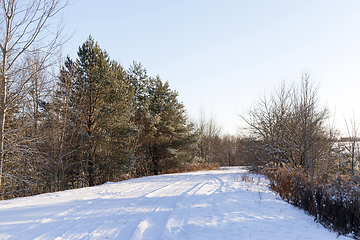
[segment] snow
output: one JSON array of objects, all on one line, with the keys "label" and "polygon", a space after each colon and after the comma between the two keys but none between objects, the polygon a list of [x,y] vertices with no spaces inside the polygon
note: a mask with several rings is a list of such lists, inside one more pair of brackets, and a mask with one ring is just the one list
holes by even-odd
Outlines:
[{"label": "snow", "polygon": [[0,239],[120,239],[124,240],[153,239],[194,239],[198,240],[219,239],[287,239],[350,239],[343,236],[337,238],[337,234],[326,229],[320,224],[315,222],[311,216],[279,199],[275,194],[268,190],[267,183],[263,176],[248,174],[247,176],[254,181],[242,181],[242,175],[247,173],[244,168],[235,167],[214,171],[204,171],[139,178],[116,183],[107,183],[100,186],[39,195],[31,197],[0,201]]}]

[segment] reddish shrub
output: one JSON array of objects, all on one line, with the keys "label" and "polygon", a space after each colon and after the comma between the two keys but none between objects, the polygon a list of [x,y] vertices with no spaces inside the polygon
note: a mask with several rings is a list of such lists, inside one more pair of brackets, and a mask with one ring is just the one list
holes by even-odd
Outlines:
[{"label": "reddish shrub", "polygon": [[282,166],[267,166],[264,170],[265,175],[270,179],[270,188],[286,201],[304,210],[315,217],[315,220],[321,223],[325,226],[341,234],[353,236],[355,238],[360,238],[360,209],[359,198],[360,194],[359,187],[350,177],[342,176],[340,177],[319,175],[313,178],[314,185],[312,186],[308,175],[300,168],[296,169]]}]

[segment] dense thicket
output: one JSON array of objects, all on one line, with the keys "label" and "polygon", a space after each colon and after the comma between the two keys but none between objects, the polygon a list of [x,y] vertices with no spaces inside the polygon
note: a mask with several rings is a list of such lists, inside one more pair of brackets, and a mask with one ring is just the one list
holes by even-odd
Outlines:
[{"label": "dense thicket", "polygon": [[264,174],[269,177],[271,190],[276,191],[283,199],[315,216],[315,220],[321,223],[325,226],[343,235],[348,235],[358,239],[360,235],[359,227],[360,223],[360,212],[359,185],[348,176],[344,175],[338,175],[322,173],[317,174],[314,182],[309,181],[308,177],[302,168],[292,168],[273,165],[265,167]]},{"label": "dense thicket", "polygon": [[3,199],[7,193],[8,187],[11,183],[11,195],[15,196],[29,192],[40,191],[42,185],[38,183],[42,176],[42,171],[48,167],[43,154],[38,150],[38,145],[41,141],[42,135],[40,129],[41,113],[44,106],[43,101],[47,96],[47,77],[46,70],[52,61],[52,57],[62,43],[61,35],[62,27],[58,25],[49,24],[50,19],[54,19],[66,5],[59,0],[45,0],[41,1],[35,0],[24,1],[12,0],[2,0],[0,6],[0,99],[0,190]]}]

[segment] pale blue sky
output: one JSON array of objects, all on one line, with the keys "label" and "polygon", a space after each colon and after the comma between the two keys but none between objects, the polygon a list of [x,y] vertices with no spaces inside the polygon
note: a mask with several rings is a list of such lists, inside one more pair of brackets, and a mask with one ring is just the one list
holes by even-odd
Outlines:
[{"label": "pale blue sky", "polygon": [[77,48],[85,41],[90,34],[111,57],[121,63],[123,67],[128,68],[134,60],[142,63],[151,76],[159,75],[163,81],[168,81],[171,88],[179,92],[179,100],[183,102],[190,118],[197,119],[201,105],[209,115],[214,114],[224,133],[236,134],[241,122],[238,113],[243,113],[264,91],[270,92],[279,86],[282,80],[290,83],[299,80],[304,69],[310,71],[314,80],[320,82],[320,96],[322,103],[327,105],[335,116],[337,127],[344,129],[344,115],[348,118],[354,109],[356,116],[360,117],[360,1],[356,0],[332,1],[334,0],[300,1],[278,0],[270,1],[250,0],[246,1],[236,0],[193,0],[189,1],[155,0],[131,0],[126,1],[112,0],[72,0],[72,4],[66,9],[66,21],[74,33],[64,49],[64,54],[69,54],[72,58],[76,57]]}]

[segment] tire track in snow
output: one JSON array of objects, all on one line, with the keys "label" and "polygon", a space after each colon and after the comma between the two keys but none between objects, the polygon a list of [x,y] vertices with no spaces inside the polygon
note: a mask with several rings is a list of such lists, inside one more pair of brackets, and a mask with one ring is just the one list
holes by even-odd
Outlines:
[{"label": "tire track in snow", "polygon": [[187,231],[182,227],[188,223],[190,210],[196,206],[196,203],[205,196],[209,196],[220,191],[224,186],[224,182],[221,178],[216,176],[216,174],[208,174],[206,179],[201,175],[202,182],[199,183],[187,192],[187,195],[179,201],[177,202],[176,206],[169,216],[164,229],[164,235],[167,238],[171,238],[172,235],[174,235],[182,237],[187,238]]},{"label": "tire track in snow", "polygon": [[[179,200],[190,190],[188,189],[180,188],[180,194],[177,190],[177,194],[173,192],[175,189],[167,188],[163,188],[157,192],[156,191],[148,195],[150,201],[154,203],[156,207],[154,207],[150,215],[141,221],[139,223],[131,238],[129,238],[135,240],[140,239],[160,239],[163,233],[163,230],[168,220],[169,216]],[[175,184],[179,186],[187,182],[182,181]],[[166,201],[163,199],[166,198]],[[161,194],[157,196],[157,194]]]},{"label": "tire track in snow", "polygon": [[[155,212],[159,208],[157,203],[151,198],[157,193],[162,192],[169,188],[175,187],[181,182],[165,182],[165,184],[159,187],[160,186],[153,187],[155,183],[149,183],[142,186],[138,186],[135,190],[143,190],[147,187],[149,187],[149,190],[142,191],[142,194],[137,196],[137,201],[141,200],[145,203],[139,206],[135,206],[132,202],[128,202],[126,206],[123,205],[122,207],[130,207],[134,209],[132,210],[138,212],[143,213],[143,215],[147,214],[150,212]],[[114,239],[132,239],[135,232],[143,233],[144,226],[148,226],[144,222],[141,217],[137,217],[128,221],[118,221],[114,223],[114,227],[118,222],[123,222],[123,226],[119,229],[115,230]],[[130,189],[125,191],[133,193],[137,192]],[[101,226],[96,230],[101,232]],[[124,218],[126,216],[122,216],[120,219]],[[114,215],[119,212],[112,214]]]},{"label": "tire track in snow", "polygon": [[[105,191],[94,187],[90,192],[97,193],[100,199],[91,199],[79,201],[70,208],[61,210],[57,213],[51,216],[39,219],[38,223],[33,223],[31,227],[31,232],[43,232],[36,237],[39,239],[46,239],[58,237],[65,239],[93,239],[103,236],[112,236],[114,240],[121,235],[120,239],[136,239],[144,236],[160,238],[163,233],[171,214],[182,206],[181,202],[183,198],[191,198],[192,195],[196,195],[199,191],[205,191],[209,194],[219,190],[223,184],[222,180],[211,175],[202,176],[192,175],[178,176],[170,181],[159,181],[140,183],[134,183],[134,188],[130,183],[123,184],[125,189],[120,188],[122,184],[118,184],[119,189],[105,185]],[[119,209],[106,210],[101,205],[106,205],[106,200],[110,197],[115,198],[123,196],[127,199],[134,199],[136,203],[131,200],[119,201],[113,200],[115,204],[120,204]],[[127,211],[139,213],[129,220],[129,215],[123,213]],[[47,232],[40,231],[46,226]],[[170,176],[165,176],[160,179],[166,179]]]},{"label": "tire track in snow", "polygon": [[[79,202],[76,206],[69,209],[64,209],[55,214],[51,217],[45,217],[34,223],[30,227],[32,232],[43,232],[44,224],[46,222],[47,231],[37,236],[38,239],[49,239],[57,237],[64,239],[86,239],[88,238],[93,239],[100,235],[118,235],[122,228],[129,228],[135,230],[141,220],[121,221],[126,215],[120,213],[125,211],[117,210],[113,211],[111,210],[107,211],[101,206],[103,201],[96,199],[91,199]],[[125,192],[134,194],[136,199],[146,198],[146,196],[150,194],[178,183],[174,182],[165,182],[165,185],[157,186],[153,183],[146,183],[136,187],[135,189],[128,189],[124,191],[111,191],[107,190],[97,193],[106,200],[107,193],[115,192],[115,195],[120,195]],[[126,201],[125,199],[119,207],[123,210],[130,208],[136,208],[140,211],[147,213],[156,209],[156,205],[150,209],[147,207],[139,207],[132,206],[133,201]],[[113,225],[114,227],[108,227],[109,224]],[[147,186],[149,190],[144,190]],[[89,219],[91,219],[91,224],[89,224]],[[108,219],[112,219],[110,224]],[[58,224],[59,222],[63,222],[63,224]],[[82,231],[82,235],[78,233]],[[135,191],[140,190],[139,192]]]},{"label": "tire track in snow", "polygon": [[[154,209],[150,216],[145,219],[139,223],[137,228],[130,239],[134,240],[141,239],[162,239],[165,230],[168,224],[169,218],[173,211],[178,208],[179,202],[181,202],[183,198],[187,198],[191,196],[201,189],[206,183],[202,181],[195,181],[194,185],[194,177],[190,177],[192,178],[187,180],[178,182],[173,185],[180,187],[174,188],[165,187],[158,191],[153,192],[149,197],[155,197],[156,200],[154,200],[159,206],[155,209]],[[164,206],[164,201],[163,197],[167,198],[166,204]],[[156,198],[156,194],[160,194],[160,198]],[[184,188],[180,186],[186,184]]]},{"label": "tire track in snow", "polygon": [[138,197],[136,201],[136,205],[133,205],[134,209],[134,212],[139,212],[135,217],[128,222],[127,222],[123,228],[118,231],[117,235],[122,237],[118,239],[137,239],[138,234],[143,234],[145,227],[147,228],[148,224],[144,224],[144,218],[151,212],[152,215],[159,207],[159,201],[156,195],[160,193],[165,191],[173,186],[179,185],[179,182],[164,182],[167,183],[162,186],[153,188]]},{"label": "tire track in snow", "polygon": [[[135,217],[132,218],[130,217],[130,220],[122,221],[123,218],[129,218],[129,216],[125,215],[119,214],[119,210],[111,215],[117,215],[119,216],[116,222],[113,223],[113,226],[117,226],[117,229],[113,231],[114,239],[134,239],[134,232],[143,232],[144,226],[146,229],[147,223],[146,225],[143,218],[151,212],[155,211],[159,208],[157,203],[152,196],[158,192],[162,192],[166,189],[174,187],[180,183],[178,182],[165,182],[165,184],[160,186],[154,185],[160,182],[151,182],[138,187],[136,189],[142,190],[142,194],[136,196],[136,201],[141,201],[137,205],[130,201],[125,205],[120,206],[123,208],[134,209],[130,212],[138,212]],[[100,234],[102,225],[95,230]],[[126,191],[128,192],[136,193],[136,191],[131,191],[130,189]],[[97,234],[93,232],[91,235],[95,236]],[[146,186],[150,189],[145,190]],[[119,227],[118,225],[123,225]],[[115,229],[114,228],[109,229]]]},{"label": "tire track in snow", "polygon": [[[187,189],[181,193],[178,197],[172,199],[170,209],[171,210],[165,211],[161,214],[157,213],[153,214],[152,218],[162,219],[162,221],[157,223],[156,231],[136,231],[134,239],[140,239],[141,237],[159,239],[164,234],[171,224],[172,220],[169,216],[174,215],[175,212],[179,212],[183,215],[181,219],[186,219],[189,208],[188,206],[192,204],[188,203],[190,199],[206,186],[216,184],[215,189],[212,185],[210,193],[217,191],[225,184],[220,178],[211,179],[214,176],[210,176],[210,180],[206,179],[202,176],[201,177],[197,176],[191,176],[191,182],[196,182],[196,184],[193,184],[187,187]],[[158,234],[155,237],[151,232],[161,233],[163,234]],[[144,221],[148,222],[146,223],[152,222],[148,219]],[[139,225],[140,230],[144,225]],[[187,204],[186,208],[182,207]],[[159,207],[157,210],[161,209]],[[138,234],[141,233],[141,235]]]}]

